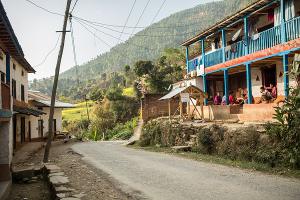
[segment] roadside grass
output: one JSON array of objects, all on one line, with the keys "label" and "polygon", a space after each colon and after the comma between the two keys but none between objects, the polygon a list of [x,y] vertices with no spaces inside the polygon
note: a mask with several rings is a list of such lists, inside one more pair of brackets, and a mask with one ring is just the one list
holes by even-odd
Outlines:
[{"label": "roadside grass", "polygon": [[142,147],[138,146],[138,142],[133,145],[127,145],[127,147],[137,149],[149,151],[154,152],[165,153],[184,158],[191,159],[197,161],[210,163],[219,164],[230,166],[238,168],[247,169],[253,171],[258,171],[277,175],[281,175],[289,177],[294,178],[300,179],[300,170],[296,170],[280,167],[275,167],[273,168],[266,164],[254,162],[250,162],[241,160],[231,160],[231,159],[215,155],[211,155],[201,154],[195,152],[185,151],[174,152],[170,147],[162,147],[154,146]]},{"label": "roadside grass", "polygon": [[[70,121],[77,119],[87,119],[87,113],[86,106],[86,102],[80,102],[82,103],[74,104],[75,105],[79,107],[75,108],[71,108],[65,109],[62,111],[62,115],[63,119]],[[93,101],[88,101],[87,104],[88,104],[88,108],[89,112],[93,110],[94,105]]]},{"label": "roadside grass", "polygon": [[123,91],[123,95],[131,97],[133,97],[133,88],[124,88]]}]

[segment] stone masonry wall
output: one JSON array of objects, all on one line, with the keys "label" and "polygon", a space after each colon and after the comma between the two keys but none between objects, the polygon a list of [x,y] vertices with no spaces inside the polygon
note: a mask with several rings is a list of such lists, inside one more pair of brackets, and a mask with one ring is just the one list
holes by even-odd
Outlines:
[{"label": "stone masonry wall", "polygon": [[[167,94],[165,93],[156,93],[154,94],[145,94],[143,98],[141,98],[141,113],[143,121],[146,122],[150,120],[150,119],[154,119],[158,117],[165,116],[169,116],[169,101],[168,99],[164,100],[157,100],[159,99],[165,95]],[[179,107],[179,98],[175,98],[177,99],[172,99],[171,104],[171,112],[173,116],[175,112]],[[183,112],[186,113],[186,103],[184,103],[183,106]],[[179,111],[175,114],[179,115]]]}]

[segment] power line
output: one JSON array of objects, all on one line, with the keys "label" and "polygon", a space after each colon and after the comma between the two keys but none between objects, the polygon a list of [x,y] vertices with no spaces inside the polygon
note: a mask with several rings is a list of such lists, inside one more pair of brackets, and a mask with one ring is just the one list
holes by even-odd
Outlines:
[{"label": "power line", "polygon": [[115,51],[122,56],[128,59],[133,62],[135,62],[130,58],[129,58],[118,51],[114,49],[108,44],[96,35],[93,33],[86,27],[78,21],[77,21],[80,25],[84,27],[86,30],[92,34],[102,42],[107,45],[107,46],[111,48],[111,50]]},{"label": "power line", "polygon": [[76,0],[76,1],[70,13],[72,13],[78,1],[79,0]]},{"label": "power line", "polygon": [[[148,1],[144,9],[143,10],[143,11],[138,20],[135,27],[132,32],[131,34],[133,34],[137,26],[145,11],[150,1],[151,0],[148,0]],[[127,47],[127,43],[129,42],[125,42],[125,46],[122,51],[124,51]]]},{"label": "power line", "polygon": [[28,2],[39,8],[52,14],[59,15],[60,16],[64,16],[64,15],[50,11],[42,7],[37,5],[37,4],[34,3],[29,0],[25,0]]},{"label": "power line", "polygon": [[35,68],[43,64],[46,60],[50,53],[54,51],[57,46],[57,45],[59,41],[59,39],[61,35],[61,33],[60,33],[57,40],[55,47],[48,53],[43,62],[33,67],[34,68]]},{"label": "power line", "polygon": [[133,9],[136,2],[136,0],[135,0],[132,7],[130,12],[128,16],[122,31],[117,42],[117,45],[121,37],[126,25],[127,25],[128,20],[131,14]]},{"label": "power line", "polygon": [[[78,87],[79,89],[79,83],[78,68],[76,56],[75,45],[73,32],[72,23],[72,16],[70,13],[69,21],[70,19],[70,24],[71,36],[72,40],[73,52],[75,65],[76,69],[75,68],[76,74],[76,75]],[[74,5],[73,9],[75,7]]]},{"label": "power line", "polygon": [[[84,24],[100,32],[116,39],[118,39],[118,38],[102,31],[90,25],[85,23],[86,22],[81,22]],[[157,50],[155,49],[154,49],[138,45],[134,44],[135,43],[131,43],[127,42],[130,44],[138,47],[144,48],[150,50]],[[81,24],[80,21],[75,18],[74,19]],[[126,41],[119,39],[124,42]],[[94,32],[93,35],[95,35]]]}]

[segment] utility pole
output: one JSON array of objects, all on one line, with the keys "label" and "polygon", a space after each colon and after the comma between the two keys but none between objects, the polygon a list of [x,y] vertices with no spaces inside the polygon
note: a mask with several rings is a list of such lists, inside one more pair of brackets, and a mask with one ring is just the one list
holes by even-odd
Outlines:
[{"label": "utility pole", "polygon": [[46,163],[48,162],[48,159],[51,145],[53,129],[53,121],[54,107],[56,95],[58,79],[60,68],[61,61],[63,52],[65,39],[67,22],[69,13],[70,5],[72,0],[68,0],[67,3],[64,19],[62,34],[60,50],[58,56],[58,58],[55,72],[55,76],[54,80],[52,93],[51,100],[50,112],[49,119],[49,124],[47,144],[45,150],[44,158],[43,162]]},{"label": "utility pole", "polygon": [[88,126],[90,124],[89,117],[88,107],[87,102],[88,99],[86,98],[87,94],[83,95],[85,96],[86,107],[87,111],[88,122]]}]

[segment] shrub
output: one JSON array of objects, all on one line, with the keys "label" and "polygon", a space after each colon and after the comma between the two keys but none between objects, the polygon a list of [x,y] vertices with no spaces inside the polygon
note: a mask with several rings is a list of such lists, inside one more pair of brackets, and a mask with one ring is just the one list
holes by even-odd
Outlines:
[{"label": "shrub", "polygon": [[213,134],[214,133],[207,128],[203,128],[205,129],[201,129],[198,135],[198,142],[202,145],[204,152],[211,153],[212,151],[213,146],[214,146]]},{"label": "shrub", "polygon": [[94,141],[97,141],[98,140],[98,136],[97,131],[96,129],[94,136]]}]

